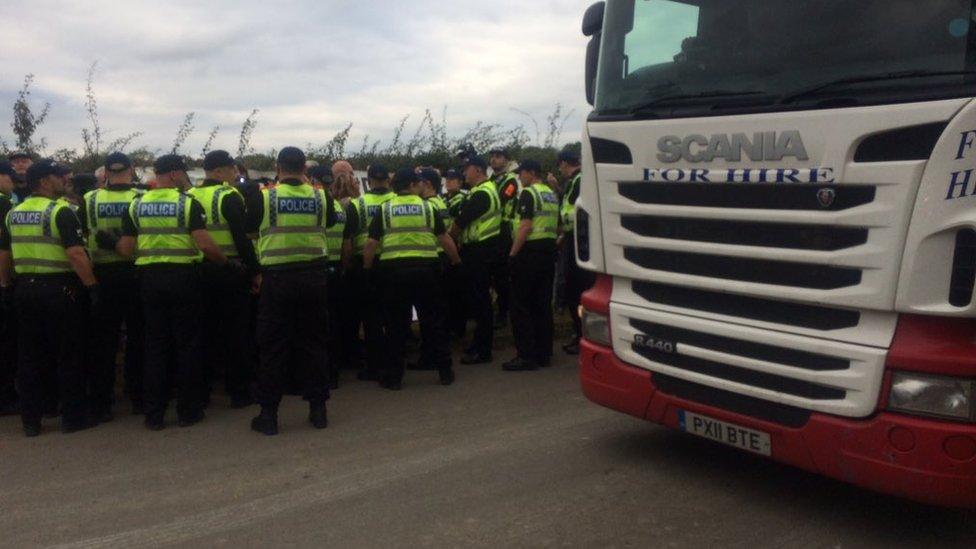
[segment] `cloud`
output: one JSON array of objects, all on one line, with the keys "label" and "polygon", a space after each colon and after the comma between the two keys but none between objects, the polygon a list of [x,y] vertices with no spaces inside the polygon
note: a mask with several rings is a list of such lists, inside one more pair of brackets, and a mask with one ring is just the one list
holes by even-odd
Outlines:
[{"label": "cloud", "polygon": [[[512,108],[528,111],[541,121],[558,102],[576,111],[563,136],[574,140],[587,109],[583,96],[583,64],[585,40],[579,33],[579,20],[588,3],[554,0],[534,2],[412,1],[288,1],[144,2],[16,0],[0,4],[0,19],[8,22],[7,40],[0,54],[0,105],[10,105],[26,73],[36,74],[34,100],[52,102],[51,116],[40,132],[54,147],[80,148],[80,129],[85,126],[84,89],[88,66],[98,60],[95,86],[102,126],[115,137],[139,130],[145,135],[135,144],[167,149],[185,113],[195,111],[197,129],[184,150],[198,151],[212,126],[223,127],[217,146],[234,148],[241,123],[253,107],[262,110],[252,144],[262,150],[289,144],[322,143],[351,121],[354,125],[352,143],[369,134],[374,139],[388,139],[400,117],[409,113],[417,123],[428,108],[439,114],[446,105],[450,130],[459,134],[479,120],[511,126],[531,123]],[[0,136],[9,140],[10,134],[0,125]]]}]

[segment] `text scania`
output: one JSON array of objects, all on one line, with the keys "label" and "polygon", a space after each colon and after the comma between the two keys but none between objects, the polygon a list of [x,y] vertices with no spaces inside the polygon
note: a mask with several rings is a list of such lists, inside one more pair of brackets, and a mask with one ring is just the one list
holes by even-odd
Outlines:
[{"label": "text scania", "polygon": [[774,131],[764,132],[757,132],[751,137],[744,133],[732,134],[718,134],[707,137],[703,135],[690,135],[683,138],[676,136],[664,136],[658,142],[658,160],[665,163],[674,163],[684,160],[691,163],[711,162],[717,159],[723,159],[728,162],[741,162],[744,155],[754,162],[769,161],[780,161],[786,158],[794,158],[799,161],[808,161],[809,157],[800,132],[795,130],[778,133]]},{"label": "text scania", "polygon": [[[951,200],[976,195],[976,176],[973,169],[966,170],[953,172],[950,178],[946,200]],[[976,144],[976,130],[962,132],[959,148],[955,160],[962,160],[966,159],[970,152]]]},{"label": "text scania", "polygon": [[288,214],[294,213],[299,214],[313,214],[317,213],[317,202],[313,199],[302,199],[291,198],[287,199],[278,199],[277,210],[279,213]]},{"label": "text scania", "polygon": [[176,217],[178,205],[174,203],[140,203],[138,213],[139,217]]},{"label": "text scania", "polygon": [[835,182],[835,172],[833,168],[821,167],[810,169],[769,169],[763,168],[747,169],[714,170],[704,169],[644,168],[644,181],[660,183],[739,183],[822,184]]}]

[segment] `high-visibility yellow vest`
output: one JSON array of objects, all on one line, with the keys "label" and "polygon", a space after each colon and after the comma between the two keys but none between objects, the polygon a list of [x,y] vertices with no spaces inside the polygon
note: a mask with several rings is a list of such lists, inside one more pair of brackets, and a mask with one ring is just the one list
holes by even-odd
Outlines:
[{"label": "high-visibility yellow vest", "polygon": [[391,200],[396,196],[392,191],[382,194],[366,193],[354,201],[359,221],[359,231],[353,241],[353,251],[355,255],[362,255],[368,236],[369,227],[372,222],[379,214],[382,205]]},{"label": "high-visibility yellow vest", "polygon": [[399,259],[436,259],[438,255],[438,242],[434,232],[436,208],[417,195],[400,195],[383,204],[381,213],[384,233],[381,243],[382,249],[381,262]]},{"label": "high-visibility yellow vest", "polygon": [[581,179],[581,173],[578,173],[570,180],[563,198],[561,210],[561,220],[565,232],[570,232],[574,230],[575,226],[575,218],[576,210],[575,201],[570,202],[570,197],[579,186]]},{"label": "high-visibility yellow vest", "polygon": [[479,243],[499,235],[501,223],[500,201],[497,188],[492,180],[487,180],[474,188],[469,195],[469,199],[473,199],[477,193],[485,193],[489,199],[490,208],[466,229],[462,241],[466,244],[472,244]]},{"label": "high-visibility yellow vest", "polygon": [[502,224],[508,234],[514,236],[518,223],[518,200],[521,190],[521,186],[515,174],[511,172],[500,173],[492,177],[501,198],[501,191],[508,183],[514,181],[516,185],[516,194],[508,200],[502,210]]},{"label": "high-visibility yellow vest", "polygon": [[534,209],[532,223],[532,230],[529,234],[527,240],[534,241],[549,239],[553,240],[557,239],[557,232],[560,210],[558,198],[549,186],[542,183],[536,183],[523,190],[532,196],[534,203]]},{"label": "high-visibility yellow vest", "polygon": [[74,272],[62,243],[56,220],[58,213],[68,207],[58,201],[39,196],[31,196],[15,207],[8,213],[6,221],[11,236],[11,252],[16,273],[25,275],[36,274],[66,274]]},{"label": "high-visibility yellow vest", "polygon": [[445,219],[445,226],[449,231],[453,225],[456,215],[460,212],[463,207],[463,205],[467,198],[467,191],[460,191],[447,199],[447,209],[448,213]]},{"label": "high-visibility yellow vest", "polygon": [[129,209],[132,202],[143,193],[132,188],[123,190],[115,190],[110,186],[85,193],[86,215],[89,229],[88,250],[93,262],[97,265],[108,264],[132,263],[132,260],[121,256],[113,250],[103,250],[98,247],[95,234],[100,231],[121,230],[123,216]]},{"label": "high-visibility yellow vest", "polygon": [[207,224],[207,230],[223,253],[229,258],[237,258],[239,254],[227,221],[222,212],[222,205],[224,200],[235,193],[240,196],[240,192],[225,183],[220,185],[213,185],[191,188],[187,193],[201,203],[206,214]]},{"label": "high-visibility yellow vest", "polygon": [[328,258],[328,246],[326,238],[326,214],[327,202],[324,192],[306,184],[297,185],[281,184],[273,188],[262,190],[264,212],[258,244],[258,253],[262,266],[272,266],[306,262]]},{"label": "high-visibility yellow vest", "polygon": [[173,188],[151,190],[136,198],[130,205],[130,216],[138,231],[136,266],[143,266],[161,264],[188,265],[202,261],[202,254],[197,248],[189,232],[191,208],[194,199],[188,195]]},{"label": "high-visibility yellow vest", "polygon": [[327,228],[326,235],[329,261],[336,262],[341,259],[341,253],[344,234],[347,221],[346,213],[344,208],[337,208],[336,215],[336,223],[331,227]]}]

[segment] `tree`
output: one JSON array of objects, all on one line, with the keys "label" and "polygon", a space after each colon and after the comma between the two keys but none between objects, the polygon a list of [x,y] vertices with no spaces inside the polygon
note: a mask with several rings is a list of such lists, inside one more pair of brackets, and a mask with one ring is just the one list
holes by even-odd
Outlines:
[{"label": "tree", "polygon": [[250,146],[250,141],[257,123],[256,117],[259,112],[258,108],[251,111],[244,123],[239,137],[238,152],[237,158],[242,159],[249,153],[253,153],[253,150]]},{"label": "tree", "polygon": [[193,121],[195,116],[195,112],[189,112],[185,117],[178,130],[176,138],[175,138],[172,150],[172,154],[178,154],[185,141],[192,133],[194,129]]},{"label": "tree", "polygon": [[19,92],[13,107],[13,121],[11,126],[16,138],[16,148],[32,154],[42,152],[46,147],[46,140],[42,138],[36,143],[34,137],[38,129],[45,122],[50,110],[50,103],[45,103],[40,112],[36,114],[29,104],[30,88],[34,79],[34,74],[27,74],[25,78],[23,87]]},{"label": "tree", "polygon": [[205,144],[202,150],[201,156],[206,156],[211,150],[214,142],[220,130],[220,125],[214,127],[211,131]]},{"label": "tree", "polygon": [[97,157],[100,153],[102,133],[98,115],[97,103],[93,88],[94,82],[94,78],[97,66],[97,60],[90,66],[87,78],[86,91],[86,110],[88,114],[88,118],[91,124],[91,129],[87,128],[82,128],[82,136],[86,156],[91,157]]}]

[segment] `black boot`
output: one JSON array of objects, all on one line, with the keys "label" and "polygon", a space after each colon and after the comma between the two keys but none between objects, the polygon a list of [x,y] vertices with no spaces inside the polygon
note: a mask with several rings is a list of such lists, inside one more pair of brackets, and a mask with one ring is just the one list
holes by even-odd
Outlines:
[{"label": "black boot", "polygon": [[444,386],[448,386],[452,385],[455,381],[455,374],[452,368],[448,367],[439,371],[440,384]]},{"label": "black boot", "polygon": [[273,436],[277,435],[279,431],[278,426],[278,419],[277,408],[274,408],[262,406],[260,414],[252,420],[251,425],[252,430],[267,436]]},{"label": "black boot", "polygon": [[326,429],[328,426],[326,403],[310,403],[309,420],[315,429]]},{"label": "black boot", "polygon": [[199,410],[189,411],[179,415],[178,422],[178,426],[182,428],[190,427],[202,422],[205,418],[205,412],[201,409]]},{"label": "black boot", "polygon": [[39,420],[30,420],[24,419],[22,423],[25,436],[31,438],[36,437],[40,435],[42,430],[41,421]]}]

